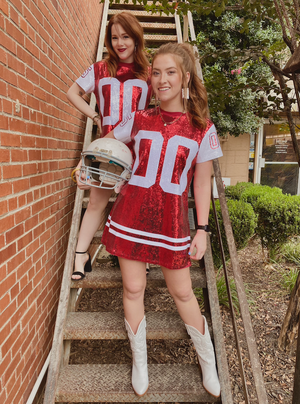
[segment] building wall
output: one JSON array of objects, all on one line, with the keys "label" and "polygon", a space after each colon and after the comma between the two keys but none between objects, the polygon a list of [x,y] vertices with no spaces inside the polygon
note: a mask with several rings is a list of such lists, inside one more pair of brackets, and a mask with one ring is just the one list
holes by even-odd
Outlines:
[{"label": "building wall", "polygon": [[238,182],[248,182],[249,168],[250,135],[249,134],[245,134],[238,137],[229,136],[225,141],[221,140],[221,146],[223,153],[223,157],[219,159],[220,166],[222,177],[231,178],[230,185],[234,185]]},{"label": "building wall", "polygon": [[65,94],[71,84],[95,59],[97,47],[102,6],[98,0],[0,0],[0,26],[2,43],[0,50],[0,274],[0,404],[25,403],[50,350],[72,212],[75,188],[70,178],[71,169],[77,164],[82,144],[85,124],[85,120],[67,101]]}]

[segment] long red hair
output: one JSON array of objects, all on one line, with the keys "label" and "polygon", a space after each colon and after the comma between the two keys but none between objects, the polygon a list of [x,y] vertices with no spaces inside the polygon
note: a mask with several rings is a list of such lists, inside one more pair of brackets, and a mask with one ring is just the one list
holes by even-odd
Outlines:
[{"label": "long red hair", "polygon": [[134,55],[134,63],[135,67],[134,72],[135,76],[146,81],[149,75],[148,70],[149,62],[147,58],[144,50],[145,46],[143,34],[143,29],[135,16],[127,12],[122,12],[112,16],[106,28],[105,43],[108,52],[108,56],[105,58],[108,68],[109,72],[112,77],[116,76],[117,67],[119,62],[119,59],[113,49],[111,41],[111,32],[113,24],[120,24],[125,31],[134,41],[136,45]]}]

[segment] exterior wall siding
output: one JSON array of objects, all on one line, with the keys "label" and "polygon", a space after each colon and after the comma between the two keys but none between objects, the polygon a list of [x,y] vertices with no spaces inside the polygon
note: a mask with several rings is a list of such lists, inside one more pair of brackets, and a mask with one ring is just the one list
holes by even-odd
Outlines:
[{"label": "exterior wall siding", "polygon": [[78,161],[82,145],[86,119],[68,103],[65,93],[74,80],[95,60],[101,20],[102,5],[96,0],[0,0],[0,28],[1,32],[0,59],[0,278],[0,404],[14,404],[25,403],[51,348],[57,306],[76,189],[70,178],[70,173]]},{"label": "exterior wall siding", "polygon": [[221,145],[223,153],[223,157],[219,159],[222,176],[231,179],[230,185],[234,185],[238,182],[248,182],[249,172],[249,163],[250,141],[250,134],[243,134],[238,137],[228,136],[228,138],[224,141],[221,140]]}]

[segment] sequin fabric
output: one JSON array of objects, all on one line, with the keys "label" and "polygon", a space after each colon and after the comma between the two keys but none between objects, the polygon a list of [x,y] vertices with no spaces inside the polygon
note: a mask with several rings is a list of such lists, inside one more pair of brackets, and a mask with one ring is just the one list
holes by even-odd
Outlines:
[{"label": "sequin fabric", "polygon": [[[134,120],[131,133],[126,141],[126,125],[119,125],[115,130],[115,134],[127,142],[132,141],[134,149],[134,160],[133,171],[130,181],[124,186],[113,207],[104,231],[103,242],[110,253],[124,258],[161,265],[170,269],[180,269],[191,265],[188,253],[190,245],[190,232],[188,218],[188,191],[198,157],[200,146],[205,135],[210,133],[214,127],[210,121],[204,132],[193,128],[185,114],[172,124],[165,126],[163,121],[154,109],[135,113]],[[180,114],[172,114],[163,112],[165,123],[179,118]],[[206,155],[206,148],[200,153]]]},{"label": "sequin fabric", "polygon": [[134,74],[134,63],[119,63],[115,77],[110,77],[105,61],[100,61],[89,67],[76,81],[79,86],[83,88],[86,93],[94,92],[100,113],[102,128],[102,132],[101,136],[104,136],[123,120],[126,116],[135,111],[145,109],[149,104],[151,95],[150,70],[147,82],[136,78]]}]

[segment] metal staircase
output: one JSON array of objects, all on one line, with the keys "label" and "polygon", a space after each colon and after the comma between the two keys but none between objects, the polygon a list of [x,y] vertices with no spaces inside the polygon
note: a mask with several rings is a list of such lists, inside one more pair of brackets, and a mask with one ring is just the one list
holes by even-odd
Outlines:
[{"label": "metal staircase", "polygon": [[[82,209],[88,204],[83,191],[77,190],[66,260],[64,271],[50,362],[44,400],[44,404],[86,402],[193,402],[206,403],[221,402],[225,404],[233,403],[225,349],[222,325],[210,244],[205,255],[205,271],[196,267],[191,268],[193,287],[203,288],[206,303],[205,307],[214,341],[218,369],[221,387],[221,397],[217,399],[208,394],[203,388],[199,369],[197,365],[162,364],[149,364],[150,387],[146,395],[140,398],[135,395],[131,385],[131,365],[117,364],[99,364],[69,365],[69,359],[72,340],[127,340],[123,316],[113,312],[76,312],[76,302],[79,290],[88,288],[99,289],[122,288],[122,281],[119,268],[105,268],[103,264],[94,259],[93,270],[83,280],[76,282],[70,281],[73,268],[74,256]],[[121,0],[119,4],[110,5],[106,0],[104,4],[97,59],[102,59],[104,49],[104,33],[107,22],[112,15],[124,10],[134,14],[143,25],[147,48],[151,49],[165,42],[174,41],[182,42],[180,21],[178,15],[153,14],[146,12],[141,6]],[[188,339],[184,325],[178,314],[170,313],[147,312],[147,339]],[[152,265],[147,282],[147,288],[166,286],[160,269]],[[92,139],[92,122],[88,118],[84,146],[88,145]],[[94,243],[100,244],[102,231],[95,233]],[[91,98],[91,106],[96,107],[95,98]],[[189,207],[194,207],[192,198],[189,202]]]}]

